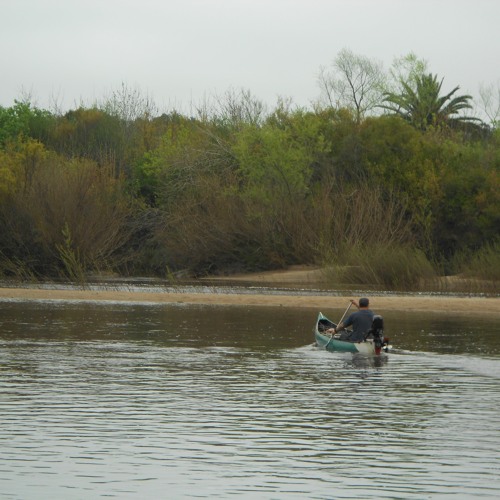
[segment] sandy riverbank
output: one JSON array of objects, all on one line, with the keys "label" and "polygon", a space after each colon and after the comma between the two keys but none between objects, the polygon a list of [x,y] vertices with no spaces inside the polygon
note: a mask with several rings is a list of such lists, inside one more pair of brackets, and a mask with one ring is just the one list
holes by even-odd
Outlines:
[{"label": "sandy riverbank", "polygon": [[[222,288],[210,288],[210,280],[200,280],[200,285],[207,284],[207,293],[188,293],[179,288],[178,292],[166,292],[103,290],[78,290],[50,289],[33,287],[29,288],[0,288],[0,300],[45,300],[98,302],[103,301],[170,304],[174,303],[193,304],[251,306],[268,306],[312,309],[325,311],[338,308],[346,308],[352,296],[335,296],[315,295],[311,291],[303,295],[248,293],[238,293],[233,290],[224,293]],[[500,315],[500,298],[495,297],[487,298],[423,294],[407,295],[391,295],[372,293],[369,296],[373,309],[381,313],[385,311],[401,311],[452,312],[456,314],[477,314]],[[244,287],[246,283],[259,283],[266,287],[278,284],[295,286],[320,284],[324,278],[322,270],[305,266],[296,266],[288,270],[236,275],[216,279],[220,281],[240,282]]]},{"label": "sandy riverbank", "polygon": [[[271,306],[295,308],[304,308],[327,311],[333,309],[346,307],[349,303],[350,296],[295,295],[282,295],[223,293],[185,293],[126,291],[104,290],[100,291],[84,290],[65,290],[33,288],[0,288],[0,300],[42,300],[102,302],[106,301],[140,303],[148,303],[170,304],[175,303],[194,304],[251,306]],[[446,311],[458,314],[477,314],[500,315],[500,298],[455,297],[423,295],[413,296],[387,296],[371,294],[370,298],[373,309],[380,313],[387,311],[431,311],[442,312]]]}]

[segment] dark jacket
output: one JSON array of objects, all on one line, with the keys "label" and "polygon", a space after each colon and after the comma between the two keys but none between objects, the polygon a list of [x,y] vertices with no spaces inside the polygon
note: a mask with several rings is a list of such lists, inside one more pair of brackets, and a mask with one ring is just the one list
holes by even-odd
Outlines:
[{"label": "dark jacket", "polygon": [[343,322],[343,326],[346,328],[352,325],[354,331],[349,335],[348,340],[356,342],[364,340],[364,335],[371,327],[373,320],[374,314],[371,310],[367,309],[361,309],[353,313],[349,316],[345,322]]}]

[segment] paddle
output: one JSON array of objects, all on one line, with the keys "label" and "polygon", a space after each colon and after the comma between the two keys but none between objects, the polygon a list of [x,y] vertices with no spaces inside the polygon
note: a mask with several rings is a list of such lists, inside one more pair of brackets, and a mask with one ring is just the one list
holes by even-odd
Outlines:
[{"label": "paddle", "polygon": [[351,302],[350,301],[349,305],[345,311],[339,322],[338,321],[337,326],[341,323],[352,306],[354,304]]},{"label": "paddle", "polygon": [[[337,324],[336,326],[337,326],[341,323],[352,306],[352,304],[354,303],[350,302],[349,306],[348,306],[340,320]],[[331,335],[333,339],[333,331],[331,334]]]}]

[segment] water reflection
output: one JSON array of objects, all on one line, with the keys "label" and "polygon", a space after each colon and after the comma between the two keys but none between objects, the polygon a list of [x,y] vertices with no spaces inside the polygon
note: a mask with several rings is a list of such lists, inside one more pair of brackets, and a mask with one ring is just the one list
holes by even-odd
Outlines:
[{"label": "water reflection", "polygon": [[[250,497],[261,498],[434,498],[452,494],[465,498],[494,498],[500,489],[498,419],[500,364],[498,356],[498,325],[482,320],[441,321],[441,316],[384,315],[395,352],[378,359],[319,351],[312,344],[312,329],[317,313],[279,309],[108,305],[2,304],[0,342],[2,361],[0,368],[0,489],[4,498],[75,498],[105,496],[120,498]],[[471,334],[482,337],[481,342],[470,342]]]}]

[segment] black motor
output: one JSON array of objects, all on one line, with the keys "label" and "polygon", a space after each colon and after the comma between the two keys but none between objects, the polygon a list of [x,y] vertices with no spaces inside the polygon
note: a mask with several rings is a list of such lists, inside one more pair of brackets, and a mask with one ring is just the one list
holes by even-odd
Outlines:
[{"label": "black motor", "polygon": [[379,353],[382,348],[388,345],[388,339],[385,339],[383,332],[384,328],[384,324],[383,317],[379,315],[375,315],[373,319],[371,327],[365,335],[365,340],[368,338],[373,338],[375,346],[376,351]]},{"label": "black motor", "polygon": [[383,337],[383,330],[384,326],[383,317],[379,315],[375,315],[373,318],[371,327],[370,328],[365,334],[365,339],[370,338]]}]

